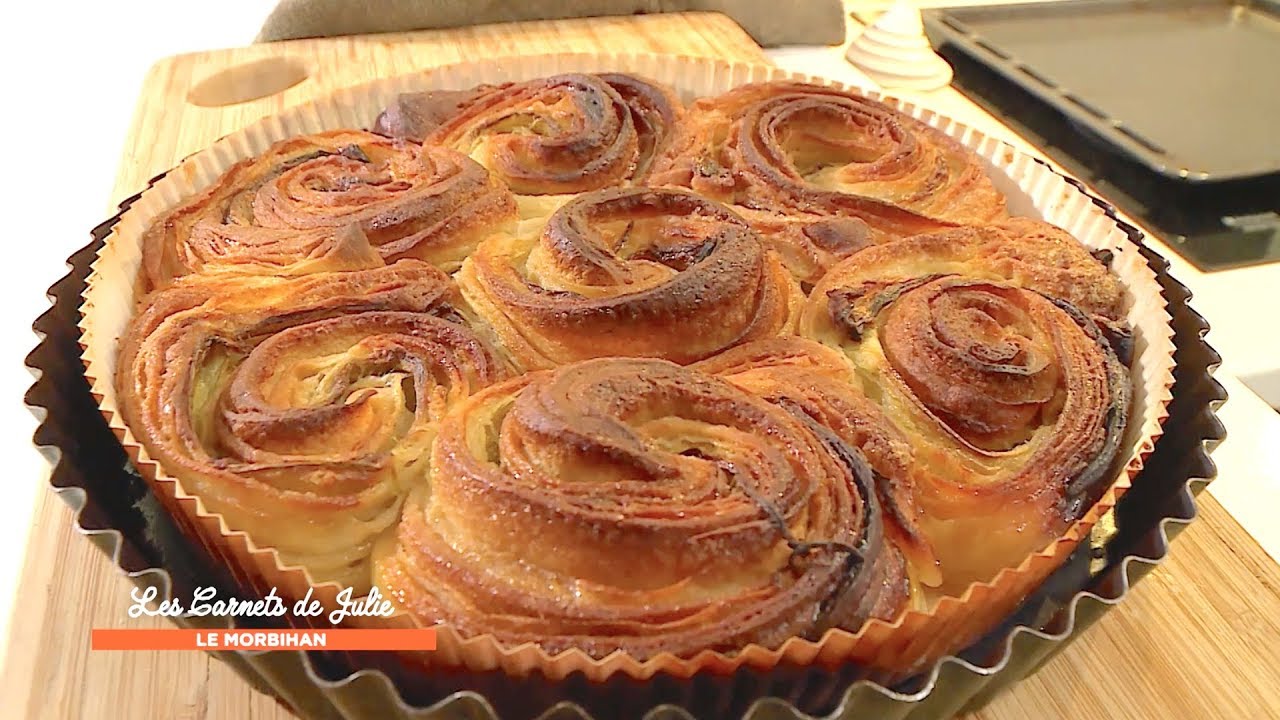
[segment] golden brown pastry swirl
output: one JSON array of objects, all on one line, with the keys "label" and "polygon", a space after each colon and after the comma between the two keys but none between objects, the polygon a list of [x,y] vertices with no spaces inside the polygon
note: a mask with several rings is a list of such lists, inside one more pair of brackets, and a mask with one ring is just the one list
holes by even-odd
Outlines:
[{"label": "golden brown pastry swirl", "polygon": [[[909,443],[912,469],[909,478],[919,511],[918,525],[939,561],[945,585],[954,592],[973,580],[988,580],[1000,568],[1013,567],[1057,537],[1099,497],[1116,458],[1129,415],[1130,379],[1111,343],[1124,335],[1120,325],[1108,325],[1109,335],[1071,300],[1102,310],[1117,307],[1121,299],[1058,281],[1074,273],[1087,277],[1107,274],[1100,263],[1079,247],[1078,265],[1026,274],[1018,262],[991,263],[988,255],[957,250],[973,239],[961,232],[909,239],[859,252],[828,273],[813,291],[800,323],[801,333],[842,350],[852,363],[866,395],[875,399]],[[1000,249],[1003,255],[1035,256],[1036,244]],[[1064,291],[1071,299],[1055,297],[1053,291]]]},{"label": "golden brown pastry swirl", "polygon": [[542,226],[526,222],[519,235],[487,239],[461,269],[457,280],[470,303],[496,331],[518,362],[529,370],[593,357],[612,356],[658,357],[682,363],[703,358],[737,343],[772,336],[791,327],[803,299],[788,273],[741,218],[722,205],[682,190],[633,188],[604,190],[580,195],[555,212]]},{"label": "golden brown pastry swirl", "polygon": [[483,235],[515,221],[516,205],[509,191],[472,160],[445,148],[412,144],[358,131],[340,130],[282,140],[259,156],[234,165],[212,187],[159,218],[144,235],[144,268],[147,290],[161,287],[191,272],[290,275],[361,268],[406,257],[423,260],[453,271]]},{"label": "golden brown pastry swirl", "polygon": [[859,451],[868,461],[886,518],[887,535],[909,560],[912,577],[922,584],[937,587],[941,582],[935,556],[919,525],[921,512],[914,494],[914,459],[908,439],[889,418],[883,408],[861,391],[853,364],[840,351],[805,338],[787,335],[741,345],[693,365],[694,369],[722,377],[756,396],[804,414]]},{"label": "golden brown pastry swirl", "polygon": [[565,74],[527,82],[481,87],[468,91],[435,91],[403,95],[378,117],[374,130],[393,136],[420,139],[450,147],[472,156],[521,195],[555,195],[588,191],[623,184],[644,175],[656,154],[663,150],[683,109],[671,90],[632,75],[610,74]]},{"label": "golden brown pastry swirl", "polygon": [[750,642],[772,647],[795,635],[815,637],[831,626],[857,630],[868,617],[892,618],[903,606],[907,591],[900,555],[882,539],[880,512],[871,476],[859,454],[820,425],[711,376],[658,360],[609,358],[523,376],[477,394],[444,421],[433,452],[431,489],[410,498],[395,539],[378,548],[374,581],[423,622],[443,621],[467,635],[491,634],[504,643],[536,642],[550,653],[576,647],[598,658],[620,649],[640,660],[665,652],[685,656],[704,650],[733,651]]},{"label": "golden brown pastry swirl", "polygon": [[[930,275],[956,274],[971,278],[995,280],[1034,289],[1069,302],[1088,314],[1116,322],[1124,321],[1125,315],[1123,286],[1103,262],[1067,232],[1046,222],[1024,218],[1012,218],[998,224],[976,227],[966,227],[919,235],[859,251],[855,259],[842,263],[832,279],[821,284],[828,290],[873,281],[885,283],[910,280]],[[819,297],[816,288],[809,298]]]},{"label": "golden brown pastry swirl", "polygon": [[980,158],[943,133],[867,97],[827,87],[790,82],[742,86],[720,96],[697,101],[667,151],[656,160],[649,184],[685,186],[738,208],[776,247],[798,278],[813,282],[838,260],[867,245],[960,224],[980,224],[1006,217],[1004,201],[986,176]]},{"label": "golden brown pastry swirl", "polygon": [[122,340],[117,382],[124,419],[151,456],[234,529],[244,531],[259,545],[278,548],[285,563],[306,565],[314,579],[365,588],[369,581],[368,557],[374,538],[397,520],[403,494],[425,478],[427,454],[441,416],[461,399],[508,374],[506,368],[455,309],[456,291],[447,276],[429,265],[408,260],[372,270],[318,274],[290,280],[256,275],[231,278],[189,277],[150,297]]}]

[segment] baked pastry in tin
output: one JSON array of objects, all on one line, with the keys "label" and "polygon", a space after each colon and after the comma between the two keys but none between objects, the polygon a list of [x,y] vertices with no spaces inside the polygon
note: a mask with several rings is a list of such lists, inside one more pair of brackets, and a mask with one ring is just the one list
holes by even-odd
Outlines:
[{"label": "baked pastry in tin", "polygon": [[[1125,290],[1105,262],[1059,228],[1009,215],[975,154],[934,128],[852,93],[790,82],[744,87],[683,109],[656,83],[606,73],[403,97],[378,122],[394,139],[345,130],[288,141],[231,169],[211,190],[155,222],[142,249],[148,295],[123,340],[116,380],[126,423],[152,458],[222,519],[322,585],[382,586],[409,617],[461,637],[449,657],[472,668],[563,661],[574,667],[728,668],[803,656],[852,659],[903,672],[988,628],[1064,555],[1051,549],[1109,486],[1124,447],[1131,400]],[[434,158],[446,158],[461,173],[435,190],[393,178]],[[420,222],[387,201],[387,189],[414,198]],[[981,586],[1032,558],[1042,562],[1007,582]],[[325,200],[278,209],[282,188],[291,203],[312,193]],[[430,227],[394,240],[387,229]]]}]

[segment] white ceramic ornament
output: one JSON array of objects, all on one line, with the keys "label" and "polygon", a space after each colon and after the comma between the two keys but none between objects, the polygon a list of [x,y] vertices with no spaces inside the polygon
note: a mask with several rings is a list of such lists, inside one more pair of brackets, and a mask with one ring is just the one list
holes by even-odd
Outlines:
[{"label": "white ceramic ornament", "polygon": [[919,9],[910,0],[897,0],[851,43],[845,57],[883,88],[898,88],[925,91],[939,88],[951,83],[952,70],[948,63],[934,52],[926,37]]}]

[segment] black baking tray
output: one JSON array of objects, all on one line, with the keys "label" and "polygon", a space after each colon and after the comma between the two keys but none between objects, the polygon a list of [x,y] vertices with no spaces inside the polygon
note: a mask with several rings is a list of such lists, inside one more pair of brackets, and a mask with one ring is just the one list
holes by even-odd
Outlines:
[{"label": "black baking tray", "polygon": [[1280,260],[1280,0],[1243,3],[1238,0],[1084,0],[1080,2],[941,8],[924,12],[925,27],[932,43],[955,70],[954,85],[1074,174],[1090,182],[1202,271],[1221,270]]},{"label": "black baking tray", "polygon": [[[252,685],[305,718],[364,720],[387,718],[639,718],[742,717],[751,720],[848,716],[934,720],[981,707],[995,695],[1036,670],[1116,602],[1169,551],[1168,540],[1195,517],[1194,494],[1217,473],[1208,453],[1226,434],[1214,411],[1227,395],[1211,375],[1221,359],[1203,340],[1208,324],[1186,304],[1191,293],[1168,274],[1168,263],[1148,248],[1141,248],[1166,294],[1175,332],[1175,386],[1164,432],[1131,489],[1099,528],[1104,528],[1002,626],[957,656],[945,659],[928,672],[888,688],[875,682],[855,667],[786,669],[763,673],[745,669],[729,677],[699,676],[688,682],[662,676],[646,683],[620,677],[594,684],[578,674],[558,683],[537,675],[515,680],[500,673],[437,673],[394,679],[396,663],[376,654],[341,655],[321,652],[215,652]],[[93,230],[93,241],[70,258],[71,271],[49,289],[55,304],[33,324],[42,341],[26,360],[38,377],[25,399],[41,420],[34,439],[53,465],[50,484],[75,509],[77,527],[112,559],[136,585],[157,587],[163,596],[187,597],[198,583],[243,597],[254,592],[187,537],[132,467],[89,392],[79,357],[79,305],[89,267],[119,215]],[[1121,223],[1130,238],[1141,245],[1141,233]],[[224,621],[179,618],[179,625]],[[1094,198],[1114,218],[1114,209]],[[389,675],[369,668],[393,668]]]},{"label": "black baking tray", "polygon": [[952,8],[931,14],[931,30],[983,57],[988,64],[1158,174],[1191,182],[1212,182],[1280,173],[1280,0],[1079,0],[1068,2]]}]

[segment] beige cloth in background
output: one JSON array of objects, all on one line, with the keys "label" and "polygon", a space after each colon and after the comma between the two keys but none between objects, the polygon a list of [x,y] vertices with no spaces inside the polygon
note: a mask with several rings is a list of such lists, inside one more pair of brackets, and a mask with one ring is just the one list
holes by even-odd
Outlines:
[{"label": "beige cloth in background", "polygon": [[282,0],[266,20],[256,40],[260,42],[328,36],[464,27],[472,25],[517,21],[685,11],[718,11],[736,20],[762,47],[793,44],[832,45],[843,43],[846,29],[841,0]]}]

